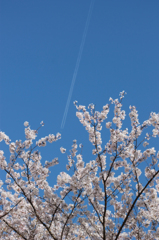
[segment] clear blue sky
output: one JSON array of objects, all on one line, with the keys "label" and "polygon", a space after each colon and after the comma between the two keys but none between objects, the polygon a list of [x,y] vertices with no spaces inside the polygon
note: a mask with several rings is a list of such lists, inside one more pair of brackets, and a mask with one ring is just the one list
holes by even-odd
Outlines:
[{"label": "clear blue sky", "polygon": [[159,0],[128,1],[124,0],[95,0],[94,6],[88,30],[81,60],[64,129],[61,131],[61,124],[76,63],[91,0],[59,0],[16,0],[12,1],[0,0],[0,129],[10,136],[13,141],[24,137],[23,122],[28,120],[33,128],[37,128],[42,119],[46,125],[39,134],[45,136],[51,133],[62,132],[62,138],[59,142],[46,147],[47,154],[43,158],[49,160],[59,155],[63,159],[59,150],[60,146],[70,148],[73,139],[77,139],[78,143],[88,141],[88,136],[75,115],[76,110],[72,102],[77,99],[80,104],[87,105],[92,102],[96,104],[96,109],[101,110],[103,105],[108,102],[109,97],[117,98],[120,91],[125,90],[127,94],[124,101],[124,107],[127,111],[129,105],[135,105],[138,109],[141,122],[149,117],[151,111],[159,112]]}]

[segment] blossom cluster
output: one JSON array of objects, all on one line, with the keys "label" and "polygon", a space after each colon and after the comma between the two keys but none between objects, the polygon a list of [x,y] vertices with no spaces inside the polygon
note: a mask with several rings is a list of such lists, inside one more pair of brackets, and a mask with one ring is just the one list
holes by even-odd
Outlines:
[{"label": "blossom cluster", "polygon": [[[0,180],[0,239],[35,240],[51,239],[58,240],[66,239],[77,240],[83,239],[94,240],[118,240],[143,239],[147,240],[154,239],[159,239],[159,152],[150,143],[152,138],[156,139],[159,135],[159,114],[155,113],[151,113],[149,118],[140,125],[138,112],[135,106],[130,106],[129,116],[131,124],[131,129],[123,128],[123,123],[127,114],[122,108],[122,103],[125,93],[124,91],[120,93],[120,99],[109,99],[109,103],[104,105],[102,111],[96,111],[94,103],[87,107],[74,102],[77,110],[76,115],[80,122],[84,127],[88,133],[89,139],[92,145],[92,156],[93,160],[84,160],[85,156],[82,153],[83,144],[78,145],[77,140],[73,140],[73,144],[69,154],[64,147],[60,148],[61,153],[66,154],[68,162],[66,166],[66,172],[60,172],[57,176],[57,181],[54,185],[49,183],[47,179],[51,172],[51,168],[60,162],[56,156],[52,161],[46,161],[43,165],[40,151],[40,147],[45,147],[47,142],[52,143],[60,139],[62,134],[52,134],[37,140],[39,128],[33,131],[26,120],[24,124],[26,141],[19,140],[12,142],[4,132],[0,132],[0,142],[3,141],[9,146],[10,160],[5,157],[3,150],[0,150],[0,169],[7,175],[4,181]],[[107,130],[108,142],[102,141],[102,133]],[[109,113],[114,106],[114,116],[109,120]],[[40,126],[44,126],[43,121]]]}]

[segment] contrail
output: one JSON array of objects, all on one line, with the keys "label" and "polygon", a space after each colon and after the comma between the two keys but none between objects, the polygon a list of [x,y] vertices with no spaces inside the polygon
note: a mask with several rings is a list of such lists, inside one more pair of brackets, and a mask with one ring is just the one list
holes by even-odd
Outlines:
[{"label": "contrail", "polygon": [[67,101],[63,117],[61,125],[61,128],[65,128],[64,127],[66,120],[68,111],[73,90],[77,75],[80,63],[83,50],[84,46],[87,33],[89,25],[92,12],[94,4],[94,1],[96,0],[92,0],[90,6],[86,22],[83,34],[81,43],[77,59],[73,75],[71,84],[69,92]]}]

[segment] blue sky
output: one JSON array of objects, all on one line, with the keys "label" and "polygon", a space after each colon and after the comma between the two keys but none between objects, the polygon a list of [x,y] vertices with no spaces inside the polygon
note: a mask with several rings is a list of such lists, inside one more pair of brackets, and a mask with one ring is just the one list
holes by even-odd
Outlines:
[{"label": "blue sky", "polygon": [[151,111],[159,112],[159,66],[159,16],[158,12],[159,6],[159,0],[147,0],[133,1],[119,0],[95,1],[86,38],[75,84],[64,129],[60,128],[68,96],[82,38],[91,1],[81,0],[63,0],[59,1],[51,0],[44,1],[40,0],[16,0],[12,1],[0,0],[0,129],[10,136],[13,142],[17,139],[24,139],[24,121],[28,121],[33,129],[37,128],[42,119],[46,126],[40,130],[40,136],[45,136],[51,133],[62,132],[62,138],[59,142],[47,147],[43,158],[49,160],[57,156],[64,161],[64,157],[60,155],[59,147],[62,146],[70,149],[73,139],[77,139],[78,143],[83,142],[85,147],[85,152],[92,145],[88,143],[88,135],[78,120],[75,115],[76,110],[72,102],[77,99],[80,104],[87,105],[93,102],[97,110],[101,110],[103,105],[107,103],[110,96],[116,99],[121,91],[125,90],[127,94],[123,103],[128,115],[128,105],[135,105],[138,109],[141,122],[149,117]]}]

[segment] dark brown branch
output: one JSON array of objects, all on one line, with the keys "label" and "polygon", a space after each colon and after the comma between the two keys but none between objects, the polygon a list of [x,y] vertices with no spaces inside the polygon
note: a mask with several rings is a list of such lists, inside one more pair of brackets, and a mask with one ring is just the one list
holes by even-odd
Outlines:
[{"label": "dark brown branch", "polygon": [[126,220],[127,222],[129,215],[130,217],[130,214],[134,207],[137,201],[140,197],[141,195],[151,182],[156,176],[159,172],[159,169],[154,175],[147,183],[145,186],[138,195],[135,199],[125,218],[116,236],[115,240],[117,240],[123,228],[126,223]]},{"label": "dark brown branch", "polygon": [[9,224],[6,220],[2,219],[2,221],[4,221],[6,225],[19,235],[21,237],[26,240],[28,239],[24,237],[19,231]]}]

